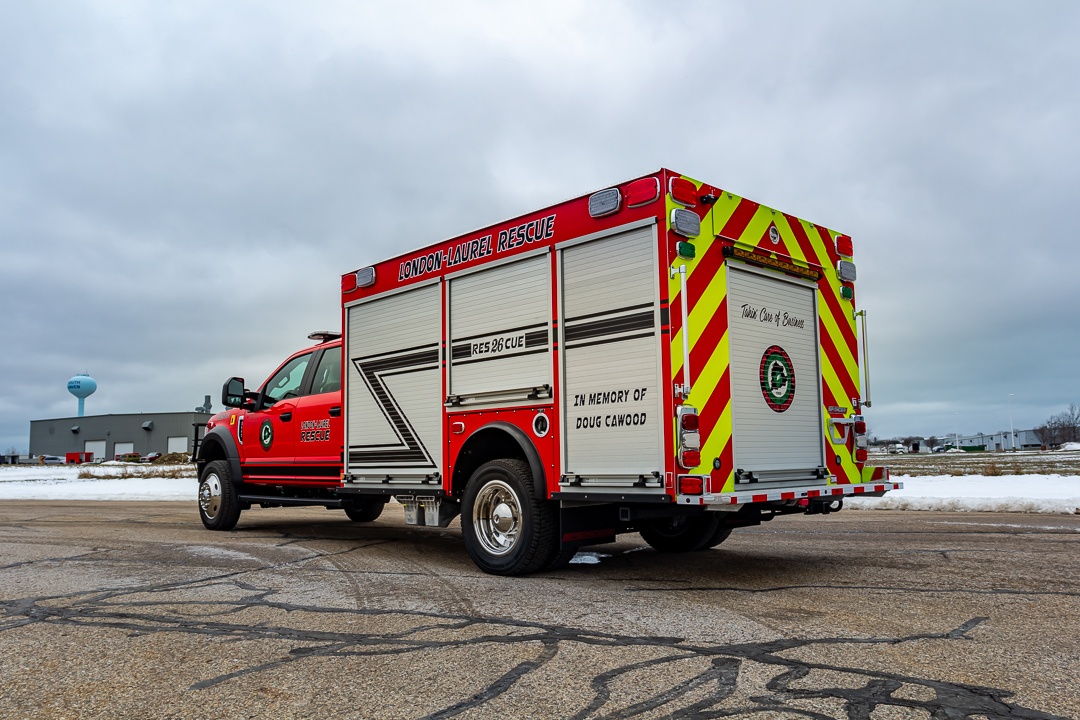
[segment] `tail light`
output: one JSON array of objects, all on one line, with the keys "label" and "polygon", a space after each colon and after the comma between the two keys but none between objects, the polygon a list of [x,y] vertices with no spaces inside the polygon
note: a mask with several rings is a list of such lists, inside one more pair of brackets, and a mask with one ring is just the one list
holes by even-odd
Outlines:
[{"label": "tail light", "polygon": [[704,488],[704,482],[702,477],[698,476],[681,476],[679,479],[679,484],[678,488],[679,494],[690,495],[699,495],[703,494]]},{"label": "tail light", "polygon": [[696,408],[683,403],[677,410],[678,444],[678,462],[685,469],[692,469],[697,467],[701,464],[700,449],[699,416]]},{"label": "tail light", "polygon": [[868,443],[867,432],[867,425],[864,419],[861,415],[856,415],[852,426],[854,435],[855,456],[856,462],[866,462],[868,458],[868,454],[867,447]]}]

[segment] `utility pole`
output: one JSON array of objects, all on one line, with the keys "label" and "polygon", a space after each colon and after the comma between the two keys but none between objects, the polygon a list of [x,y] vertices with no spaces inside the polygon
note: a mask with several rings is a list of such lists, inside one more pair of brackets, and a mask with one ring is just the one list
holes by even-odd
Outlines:
[{"label": "utility pole", "polygon": [[1010,451],[1015,451],[1015,437],[1012,408],[1011,404],[1014,393],[1008,393],[1009,408],[1010,430]]}]

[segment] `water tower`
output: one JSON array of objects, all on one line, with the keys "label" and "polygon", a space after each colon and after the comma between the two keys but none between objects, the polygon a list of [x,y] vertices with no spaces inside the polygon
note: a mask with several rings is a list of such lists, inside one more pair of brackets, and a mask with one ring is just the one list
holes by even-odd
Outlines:
[{"label": "water tower", "polygon": [[78,417],[84,417],[84,399],[95,392],[97,388],[97,382],[85,372],[72,377],[67,383],[67,390],[73,395],[78,398]]}]

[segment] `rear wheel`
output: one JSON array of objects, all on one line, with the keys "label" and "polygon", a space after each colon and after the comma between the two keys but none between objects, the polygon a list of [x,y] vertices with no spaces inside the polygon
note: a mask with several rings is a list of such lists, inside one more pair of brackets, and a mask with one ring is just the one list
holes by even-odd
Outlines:
[{"label": "rear wheel", "polygon": [[[647,543],[659,552],[670,553],[689,552],[709,547],[708,543],[713,540],[718,533],[720,519],[715,512],[701,515],[675,515],[671,517],[645,521],[639,525],[638,532]],[[725,538],[721,538],[717,544]]]},{"label": "rear wheel", "polygon": [[725,541],[731,534],[732,528],[724,526],[722,523],[719,523],[714,533],[706,542],[701,549],[710,549],[715,547]]},{"label": "rear wheel", "polygon": [[241,510],[237,489],[232,479],[228,461],[216,460],[207,464],[203,470],[200,480],[198,495],[200,518],[207,529],[224,531],[233,529],[238,521]]},{"label": "rear wheel", "polygon": [[521,575],[541,569],[556,553],[556,517],[551,503],[535,497],[532,488],[532,475],[527,463],[516,459],[497,459],[484,464],[475,471],[466,487],[462,509],[462,526],[466,549],[476,565],[485,572],[498,575]]},{"label": "rear wheel", "polygon": [[353,500],[343,503],[343,508],[349,519],[355,522],[371,522],[377,519],[382,513],[387,500],[380,498],[366,498],[364,499]]}]

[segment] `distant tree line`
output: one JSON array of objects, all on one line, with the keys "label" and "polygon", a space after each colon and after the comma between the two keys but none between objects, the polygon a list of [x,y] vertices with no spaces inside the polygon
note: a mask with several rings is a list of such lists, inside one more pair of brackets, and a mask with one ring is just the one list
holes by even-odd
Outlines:
[{"label": "distant tree line", "polygon": [[1043,445],[1047,447],[1055,447],[1068,442],[1080,442],[1080,407],[1075,404],[1070,404],[1067,410],[1051,417],[1043,424],[1035,428],[1034,431]]}]

